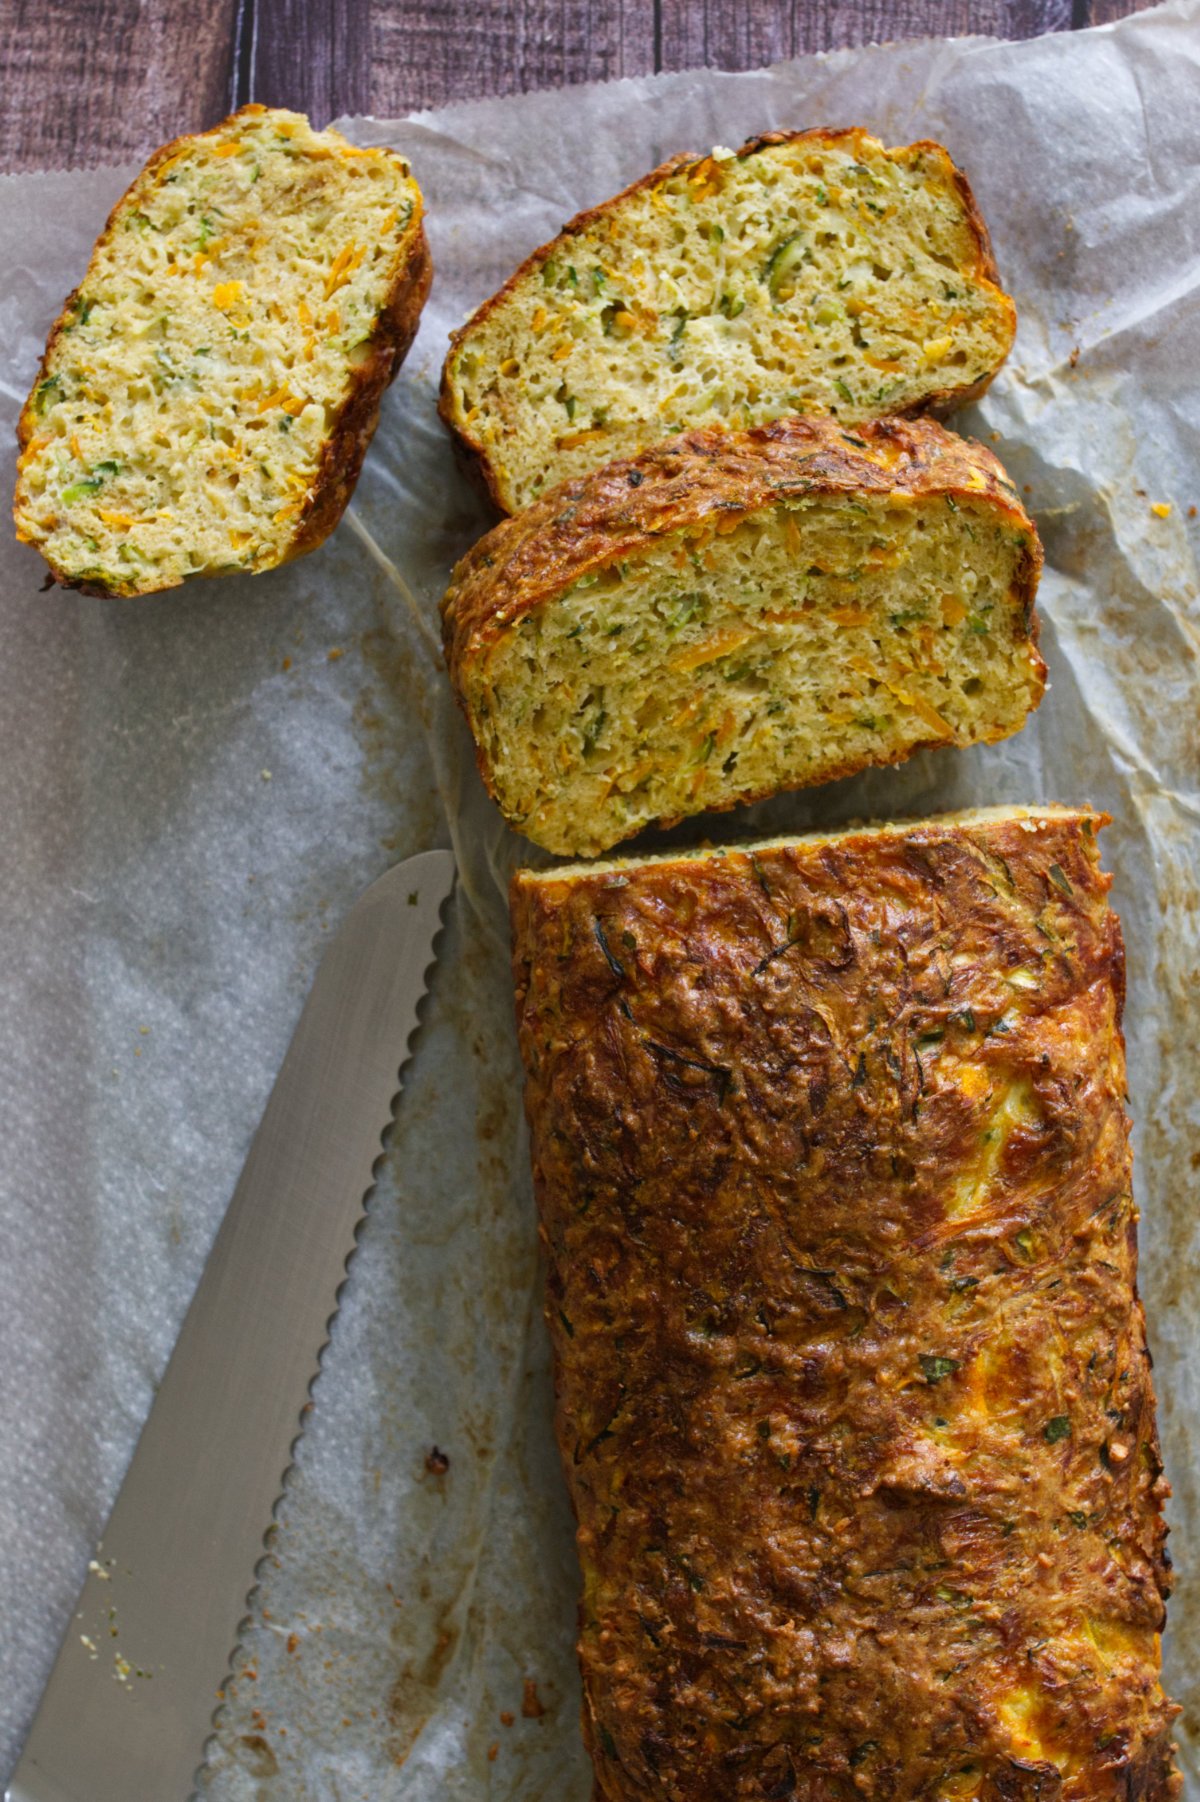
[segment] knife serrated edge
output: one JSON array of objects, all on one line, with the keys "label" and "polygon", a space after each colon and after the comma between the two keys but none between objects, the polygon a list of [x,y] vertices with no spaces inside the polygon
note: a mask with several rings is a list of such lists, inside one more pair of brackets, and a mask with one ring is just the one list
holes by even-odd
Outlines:
[{"label": "knife serrated edge", "polygon": [[263,1533],[262,1553],[252,1569],[252,1581],[245,1599],[245,1614],[238,1620],[209,1733],[204,1742],[187,1802],[196,1802],[199,1786],[215,1745],[219,1743],[221,1720],[231,1709],[224,1692],[231,1678],[236,1677],[236,1661],[246,1636],[255,1623],[256,1599],[262,1587],[259,1572],[272,1551],[268,1542],[278,1523],[278,1512],[287,1495],[289,1481],[296,1466],[296,1453],[307,1429],[306,1415],[316,1404],[316,1394],[353,1263],[360,1252],[360,1236],[367,1221],[380,1173],[387,1161],[403,1090],[403,1079],[431,1004],[430,977],[438,962],[440,945],[446,930],[446,917],[454,888],[449,889],[438,907],[438,924],[430,943],[430,954],[422,975],[423,990],[416,1004],[415,1019],[405,1041],[386,1120],[378,1136],[379,1150],[371,1165],[369,1181],[361,1199],[361,1209],[352,1229],[352,1239],[334,1295],[334,1304],[326,1323],[326,1336],[317,1349],[314,1370],[307,1387],[307,1396],[297,1419],[297,1431],[289,1449],[289,1459],[281,1475],[279,1491]]},{"label": "knife serrated edge", "polygon": [[[236,1642],[315,1381],[412,1050],[454,880],[453,856],[427,852],[396,866],[361,895],[325,951],[105,1532],[103,1566],[94,1558],[8,1794],[11,1802],[172,1802],[193,1790]],[[92,1615],[121,1683],[106,1682],[97,1647],[80,1629]],[[108,1604],[115,1649],[99,1624]],[[418,909],[410,921],[399,896]]]}]

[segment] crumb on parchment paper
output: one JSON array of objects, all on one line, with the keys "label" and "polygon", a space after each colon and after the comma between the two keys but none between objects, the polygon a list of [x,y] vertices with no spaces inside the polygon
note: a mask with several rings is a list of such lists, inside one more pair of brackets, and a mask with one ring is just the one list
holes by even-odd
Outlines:
[{"label": "crumb on parchment paper", "polygon": [[548,1713],[538,1694],[537,1681],[531,1677],[524,1680],[521,1714],[525,1718],[539,1720]]}]

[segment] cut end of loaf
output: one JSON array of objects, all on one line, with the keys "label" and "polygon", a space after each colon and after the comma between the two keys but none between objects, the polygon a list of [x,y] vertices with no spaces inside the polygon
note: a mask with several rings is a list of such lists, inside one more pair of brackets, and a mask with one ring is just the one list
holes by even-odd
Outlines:
[{"label": "cut end of loaf", "polygon": [[[484,777],[508,820],[535,843],[560,855],[596,855],[645,828],[903,759],[918,747],[993,742],[1018,731],[1045,687],[1031,616],[1040,552],[1033,526],[1000,482],[994,460],[930,423],[868,427],[849,438],[828,421],[794,421],[736,439],[701,433],[556,492],[524,519],[499,528],[472,556],[446,602],[451,668],[477,743]],[[627,482],[642,476],[632,503]]]},{"label": "cut end of loaf", "polygon": [[538,251],[456,336],[443,373],[442,414],[478,461],[499,505],[513,513],[553,485],[688,426],[720,423],[746,428],[789,413],[827,413],[848,424],[883,415],[946,409],[980,394],[1008,355],[1016,328],[1013,304],[998,286],[987,235],[967,182],[943,147],[928,141],[890,150],[863,130],[777,134],[696,160],[678,159],[568,226],[557,240]]},{"label": "cut end of loaf", "polygon": [[14,512],[19,538],[38,547],[63,583],[105,594],[135,595],[173,587],[193,575],[267,569],[319,541],[335,523],[353,485],[382,391],[406,349],[428,286],[419,190],[402,158],[382,149],[359,150],[335,132],[314,132],[303,115],[251,106],[202,135],[177,140],[155,155],[113,212],[79,287],[56,326],[19,428],[21,452]]}]

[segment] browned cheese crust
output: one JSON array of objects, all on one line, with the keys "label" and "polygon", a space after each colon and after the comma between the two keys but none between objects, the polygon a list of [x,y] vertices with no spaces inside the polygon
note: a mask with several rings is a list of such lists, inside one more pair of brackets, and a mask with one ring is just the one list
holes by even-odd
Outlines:
[{"label": "browned cheese crust", "polygon": [[[789,417],[742,433],[700,428],[557,487],[519,514],[496,525],[456,566],[442,604],[443,644],[455,696],[474,734],[468,690],[472,667],[487,660],[490,648],[518,619],[551,601],[587,574],[635,556],[672,535],[696,549],[753,513],[798,497],[901,493],[917,499],[938,495],[987,503],[1029,539],[1018,582],[1017,603],[1034,647],[1039,637],[1034,602],[1043,561],[1040,539],[1001,464],[986,448],[927,419],[872,421],[850,432],[826,417]],[[476,740],[477,763],[490,796],[498,796],[484,749]],[[1046,668],[1038,656],[1039,701]],[[826,772],[821,780],[853,772],[848,769]],[[749,791],[740,801],[762,798]]]},{"label": "browned cheese crust", "polygon": [[973,817],[718,854],[516,876],[512,897],[518,1017],[557,1373],[557,1430],[576,1514],[584,1583],[579,1645],[597,1802],[955,1798],[957,1802],[1166,1798],[1178,1791],[1157,1644],[1168,1586],[1161,1468],[1137,1266],[1121,1025],[1124,955],[1093,838],[1101,817],[1067,812]]},{"label": "browned cheese crust", "polygon": [[[432,262],[423,220],[423,198],[415,185],[413,214],[397,254],[388,296],[369,339],[358,349],[346,397],[330,425],[318,472],[297,518],[293,539],[281,563],[290,561],[318,547],[336,526],[352,495],[377,424],[383,394],[398,373],[414,339],[432,283]],[[36,397],[59,339],[75,319],[78,288],[69,294],[50,332],[39,368],[17,423],[18,454],[24,453],[37,432]],[[189,133],[169,142],[155,152],[111,210],[99,241],[113,234],[123,210],[142,193],[153,189],[159,169],[197,140]],[[73,580],[50,562],[50,573],[57,585],[108,598],[114,590],[94,582]],[[200,136],[215,136],[241,117],[256,117],[265,109],[251,102]],[[378,152],[403,163],[393,152]]]},{"label": "browned cheese crust", "polygon": [[[634,193],[650,190],[676,174],[705,162],[708,156],[680,152],[599,205],[581,211],[565,224],[557,237],[534,250],[497,292],[482,303],[464,324],[451,334],[450,347],[443,365],[438,411],[452,434],[456,451],[463,466],[480,480],[501,512],[507,512],[498,477],[482,444],[471,433],[456,403],[450,371],[454,354],[462,340],[474,333],[526,275],[541,268],[549,259],[558,255],[572,238],[585,231]],[[926,151],[947,159],[977,245],[976,277],[995,286],[998,297],[1007,302],[1015,334],[1016,308],[1002,289],[990,235],[967,176],[950,158],[944,147],[933,140],[918,140],[906,148],[912,152]],[[824,143],[854,142],[870,135],[862,128],[821,126],[793,132],[768,132],[748,139],[735,154],[740,161],[771,145],[818,140]],[[921,411],[941,417],[980,398],[990,385],[997,371],[973,383],[944,389],[930,396]]]}]

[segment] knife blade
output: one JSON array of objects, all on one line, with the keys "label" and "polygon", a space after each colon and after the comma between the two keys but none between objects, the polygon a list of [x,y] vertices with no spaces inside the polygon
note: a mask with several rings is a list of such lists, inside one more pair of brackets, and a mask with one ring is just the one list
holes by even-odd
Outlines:
[{"label": "knife blade", "polygon": [[184,1802],[193,1795],[207,1739],[296,1439],[398,1092],[454,873],[452,853],[431,850],[394,867],[359,897],[324,956],[79,1599],[7,1795],[8,1802]]}]

